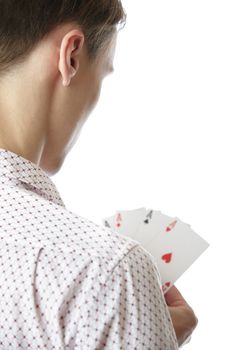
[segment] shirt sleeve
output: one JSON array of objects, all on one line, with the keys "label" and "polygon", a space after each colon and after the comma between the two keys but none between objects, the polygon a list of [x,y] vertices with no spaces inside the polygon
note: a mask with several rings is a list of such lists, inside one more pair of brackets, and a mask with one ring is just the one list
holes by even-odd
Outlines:
[{"label": "shirt sleeve", "polygon": [[108,350],[177,350],[178,346],[174,330],[168,309],[161,289],[161,285],[157,268],[150,255],[141,245],[137,245],[119,262],[100,289],[96,303],[90,313],[90,319],[93,326],[89,329],[89,333],[84,341],[85,345],[85,349]]}]

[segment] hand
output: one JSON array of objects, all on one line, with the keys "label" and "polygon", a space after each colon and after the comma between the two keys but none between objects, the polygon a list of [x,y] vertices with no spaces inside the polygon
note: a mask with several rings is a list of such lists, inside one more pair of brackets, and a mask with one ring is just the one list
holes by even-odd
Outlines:
[{"label": "hand", "polygon": [[179,291],[174,285],[169,290],[165,295],[165,299],[171,316],[172,321],[175,331],[179,347],[189,338],[196,327],[198,323],[198,320],[194,313],[192,309],[185,300]]}]

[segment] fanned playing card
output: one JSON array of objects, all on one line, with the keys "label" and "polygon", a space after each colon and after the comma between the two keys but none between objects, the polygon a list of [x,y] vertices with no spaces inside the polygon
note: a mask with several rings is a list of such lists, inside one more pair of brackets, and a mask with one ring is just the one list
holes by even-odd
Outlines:
[{"label": "fanned playing card", "polygon": [[177,217],[171,217],[151,209],[140,208],[135,210],[122,211],[118,211],[112,216],[103,220],[104,225],[141,243],[142,246],[151,254],[154,259],[160,274],[163,292],[166,293],[177,280],[210,245],[191,229],[190,225],[183,222]]},{"label": "fanned playing card", "polygon": [[121,234],[127,235],[131,238],[136,240],[135,233],[139,225],[145,216],[146,210],[145,208],[138,208],[140,209],[130,210],[120,210],[115,213],[115,215],[104,219],[103,221],[104,225],[111,228]]}]

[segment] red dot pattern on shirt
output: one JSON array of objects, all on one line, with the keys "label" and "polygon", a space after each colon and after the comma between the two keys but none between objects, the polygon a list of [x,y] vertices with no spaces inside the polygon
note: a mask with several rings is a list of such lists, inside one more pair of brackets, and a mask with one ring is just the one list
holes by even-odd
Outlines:
[{"label": "red dot pattern on shirt", "polygon": [[178,349],[174,331],[162,291],[157,269],[150,255],[138,242],[71,212],[65,206],[53,182],[43,170],[28,160],[10,151],[0,149],[0,316],[0,350],[36,349],[57,350],[63,349],[100,350],[171,350]]}]

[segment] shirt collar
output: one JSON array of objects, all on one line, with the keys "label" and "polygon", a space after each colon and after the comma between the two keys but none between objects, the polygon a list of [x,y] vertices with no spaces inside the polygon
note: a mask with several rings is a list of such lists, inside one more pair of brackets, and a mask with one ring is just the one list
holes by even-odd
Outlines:
[{"label": "shirt collar", "polygon": [[19,180],[29,186],[33,192],[33,188],[37,189],[37,194],[57,204],[65,207],[64,203],[54,183],[44,170],[29,160],[13,152],[6,149],[0,148],[0,176],[6,177],[10,180],[13,178]]}]

